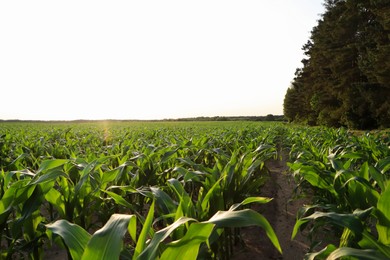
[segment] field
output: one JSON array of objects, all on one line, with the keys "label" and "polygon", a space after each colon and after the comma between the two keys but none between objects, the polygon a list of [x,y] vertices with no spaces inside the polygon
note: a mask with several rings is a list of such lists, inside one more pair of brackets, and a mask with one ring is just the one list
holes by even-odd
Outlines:
[{"label": "field", "polygon": [[[62,249],[69,259],[233,259],[248,247],[247,235],[249,227],[258,227],[263,231],[258,233],[259,241],[266,241],[256,245],[263,250],[271,245],[279,258],[287,250],[267,209],[280,197],[269,191],[274,179],[284,180],[291,179],[294,191],[289,199],[296,202],[303,196],[307,203],[294,213],[296,217],[294,224],[285,236],[293,238],[304,235],[308,242],[306,259],[335,259],[345,257],[349,259],[390,259],[390,253],[390,176],[390,145],[389,132],[355,133],[342,129],[300,127],[279,123],[252,122],[108,122],[65,123],[14,123],[4,122],[0,124],[0,211],[1,259],[46,259],[54,250]],[[284,165],[279,172],[272,168],[277,163]]]}]

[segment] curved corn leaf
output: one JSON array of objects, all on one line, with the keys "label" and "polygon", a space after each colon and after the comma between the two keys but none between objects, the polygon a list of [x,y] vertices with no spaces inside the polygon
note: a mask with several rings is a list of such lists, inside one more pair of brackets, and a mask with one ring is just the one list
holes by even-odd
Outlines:
[{"label": "curved corn leaf", "polygon": [[38,174],[43,171],[49,170],[63,165],[69,161],[70,160],[64,159],[55,159],[51,160],[46,160],[41,163],[39,168],[36,174]]},{"label": "curved corn leaf", "polygon": [[142,229],[136,245],[136,247],[133,256],[133,260],[137,258],[144,250],[146,246],[147,235],[148,235],[151,229],[154,215],[155,200],[154,202],[154,199],[151,205],[147,216],[143,224],[143,228]]},{"label": "curved corn leaf", "polygon": [[359,249],[347,247],[342,247],[333,251],[327,258],[329,260],[333,260],[338,259],[342,257],[351,256],[355,257],[360,260],[384,260],[389,259],[383,255],[379,252],[375,250],[368,249],[362,250],[364,249]]},{"label": "curved corn leaf", "polygon": [[231,206],[229,210],[231,211],[235,210],[239,207],[243,205],[246,205],[251,203],[255,203],[264,204],[269,202],[273,200],[273,198],[261,197],[249,197],[245,199],[240,203],[235,204]]},{"label": "curved corn leaf", "polygon": [[291,239],[294,239],[298,231],[300,226],[309,221],[318,219],[319,218],[328,218],[329,223],[343,227],[347,228],[354,232],[354,234],[362,234],[364,227],[359,217],[363,217],[370,213],[373,208],[368,209],[363,211],[357,210],[352,214],[343,214],[332,212],[315,212],[311,215],[297,220],[294,226],[292,235]]},{"label": "curved corn leaf", "polygon": [[378,241],[386,245],[390,245],[390,208],[389,204],[390,198],[390,182],[387,186],[386,190],[382,193],[379,199],[377,204],[376,213],[378,220],[378,222],[376,226],[378,233]]},{"label": "curved corn leaf", "polygon": [[184,237],[179,240],[169,243],[161,256],[160,260],[180,259],[184,259],[188,260],[193,259],[197,259],[199,248],[202,243],[207,242],[215,226],[214,224],[208,223],[192,223],[189,228]]},{"label": "curved corn leaf", "polygon": [[182,217],[167,227],[155,233],[155,234],[146,249],[139,255],[137,259],[146,260],[152,259],[156,259],[156,256],[158,248],[161,242],[165,240],[173,231],[183,224],[188,222],[189,221],[195,221],[195,219],[190,218]]},{"label": "curved corn leaf", "polygon": [[121,205],[130,209],[134,211],[134,206],[127,201],[121,196],[113,192],[105,190],[100,190],[110,196],[117,204]]},{"label": "curved corn leaf", "polygon": [[59,220],[51,224],[46,225],[47,229],[51,231],[52,233],[60,236],[63,240],[68,249],[69,252],[73,259],[81,259],[85,248],[91,236],[89,233],[79,226],[75,224],[70,223],[66,220]]},{"label": "curved corn leaf", "polygon": [[304,259],[307,260],[315,260],[318,255],[319,257],[320,255],[321,259],[325,259],[325,257],[329,256],[329,254],[333,252],[333,251],[338,248],[335,245],[331,244],[330,244],[326,246],[326,247],[319,251],[314,253],[310,253],[306,254]]},{"label": "curved corn leaf", "polygon": [[85,248],[82,258],[86,260],[93,259],[119,259],[119,256],[122,249],[122,241],[125,234],[128,228],[127,228],[131,219],[136,217],[133,215],[117,214],[113,214],[103,228],[100,229],[93,234]]},{"label": "curved corn leaf", "polygon": [[228,227],[243,227],[255,225],[261,227],[265,230],[268,237],[279,252],[282,253],[282,250],[277,237],[272,227],[266,218],[257,212],[250,209],[246,209],[238,211],[221,211],[217,212],[214,216],[207,221],[201,223],[211,223],[216,224],[217,228]]}]

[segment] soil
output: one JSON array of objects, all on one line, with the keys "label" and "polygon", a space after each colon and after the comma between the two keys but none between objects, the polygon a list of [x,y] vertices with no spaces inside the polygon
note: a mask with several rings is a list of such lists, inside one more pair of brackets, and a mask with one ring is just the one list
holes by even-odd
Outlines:
[{"label": "soil", "polygon": [[296,187],[293,177],[289,174],[286,162],[287,154],[283,154],[282,160],[273,160],[267,163],[266,165],[270,171],[270,179],[261,190],[260,196],[275,198],[271,202],[261,205],[253,205],[252,209],[257,211],[267,218],[271,225],[274,229],[284,254],[279,253],[272,244],[266,235],[263,229],[256,227],[250,227],[242,229],[242,236],[245,243],[245,248],[237,249],[232,259],[236,260],[263,259],[303,259],[309,248],[309,241],[300,233],[291,241],[291,236],[296,219],[296,215],[298,211],[304,204],[308,204],[310,200],[303,198],[295,198],[294,190]]}]

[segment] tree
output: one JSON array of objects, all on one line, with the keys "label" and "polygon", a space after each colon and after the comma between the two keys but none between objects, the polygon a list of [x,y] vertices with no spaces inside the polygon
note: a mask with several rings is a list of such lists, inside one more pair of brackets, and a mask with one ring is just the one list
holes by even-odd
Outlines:
[{"label": "tree", "polygon": [[297,71],[291,87],[287,90],[284,101],[284,112],[289,121],[301,121],[313,124],[318,124],[332,126],[347,126],[353,128],[365,129],[390,126],[390,106],[389,102],[390,90],[390,44],[389,40],[390,16],[390,5],[388,1],[378,0],[327,0],[324,4],[326,11],[313,29],[309,41],[302,47],[307,58],[302,61],[303,67]]}]

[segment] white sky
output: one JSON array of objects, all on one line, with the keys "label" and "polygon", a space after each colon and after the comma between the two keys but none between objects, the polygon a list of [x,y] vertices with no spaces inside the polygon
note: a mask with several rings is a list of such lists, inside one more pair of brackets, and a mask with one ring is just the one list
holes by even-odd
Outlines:
[{"label": "white sky", "polygon": [[303,56],[301,47],[308,40],[311,30],[324,10],[321,0],[268,0],[220,1],[208,0],[104,1],[100,0],[30,1],[0,1],[0,119],[70,120],[75,119],[155,119],[206,116],[225,116],[282,114],[284,95]]}]

